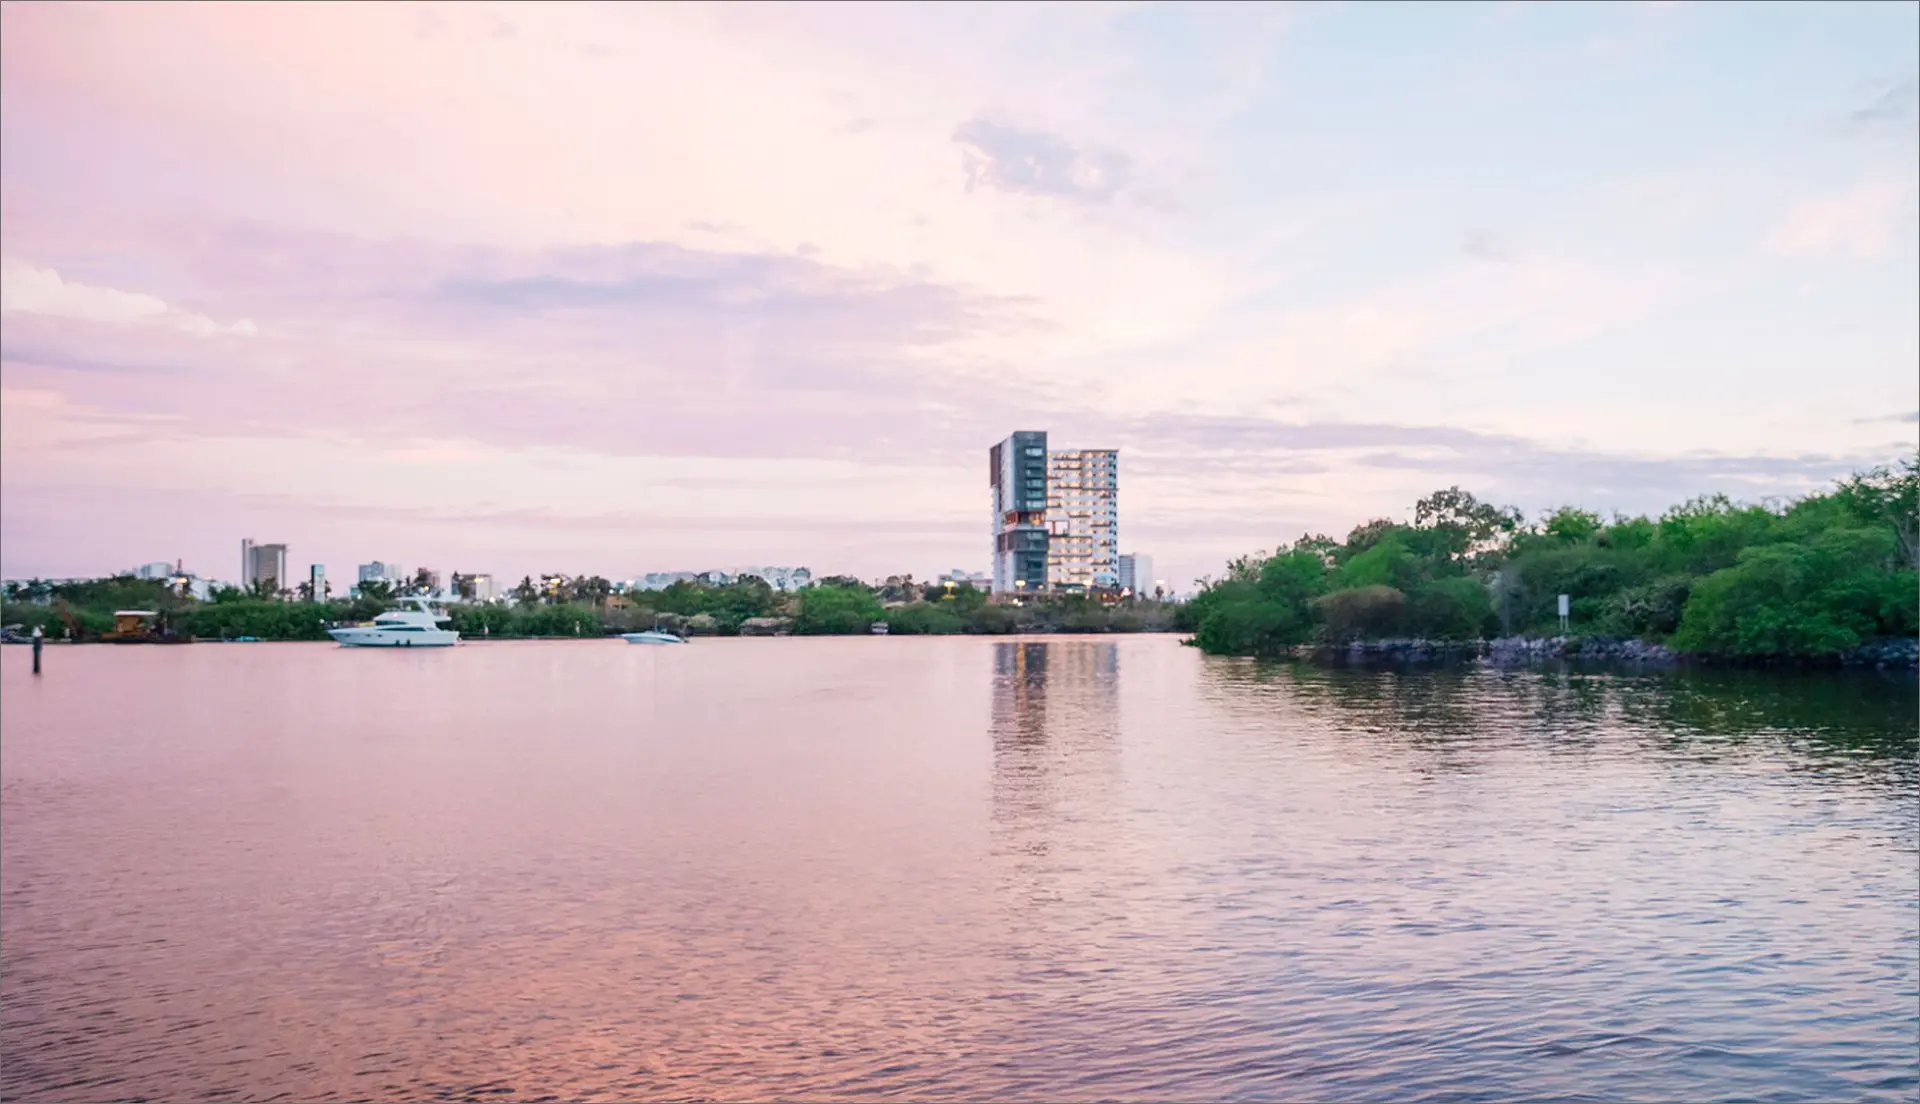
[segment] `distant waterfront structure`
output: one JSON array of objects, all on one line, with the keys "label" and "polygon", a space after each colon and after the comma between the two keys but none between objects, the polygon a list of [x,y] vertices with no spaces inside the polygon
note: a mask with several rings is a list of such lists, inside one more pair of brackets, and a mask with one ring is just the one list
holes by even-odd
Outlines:
[{"label": "distant waterfront structure", "polygon": [[489,603],[498,599],[500,595],[499,589],[494,577],[488,573],[469,573],[453,572],[449,597],[462,601]]},{"label": "distant waterfront structure", "polygon": [[768,583],[773,589],[785,592],[803,589],[811,584],[812,576],[809,567],[788,567],[768,566],[766,567],[744,569],[738,573],[740,577],[752,576],[760,578]]},{"label": "distant waterfront structure", "polygon": [[634,591],[658,591],[681,582],[706,586],[726,586],[747,578],[760,578],[776,591],[790,592],[806,588],[813,583],[812,571],[808,567],[765,566],[741,568],[735,571],[713,569],[701,571],[650,572],[630,579],[624,585],[624,589]]},{"label": "distant waterfront structure", "polygon": [[937,580],[940,585],[956,587],[964,585],[983,592],[990,592],[992,588],[992,575],[970,572],[963,569],[955,568],[940,575]]},{"label": "distant waterfront structure", "polygon": [[1109,449],[1052,450],[1048,455],[1048,590],[1076,593],[1118,589],[1121,585],[1118,547],[1117,474],[1117,450]]},{"label": "distant waterfront structure", "polygon": [[1049,531],[1047,527],[1048,489],[1047,433],[1043,431],[1017,431],[990,449],[990,483],[992,494],[993,593],[1007,595],[1044,592],[1047,588]]},{"label": "distant waterfront structure", "polygon": [[357,565],[357,582],[361,584],[376,583],[396,584],[405,577],[401,569],[397,564],[374,561],[370,563]]},{"label": "distant waterfront structure", "polygon": [[241,586],[242,590],[251,590],[259,583],[271,581],[271,589],[277,591],[284,588],[289,581],[287,561],[287,546],[281,543],[269,544],[258,544],[249,538],[242,540],[242,563]]},{"label": "distant waterfront structure", "polygon": [[309,570],[310,597],[312,601],[321,602],[327,599],[327,585],[326,574],[324,565],[318,564],[311,564]]},{"label": "distant waterfront structure", "polygon": [[698,572],[652,572],[636,578],[629,583],[629,588],[634,590],[651,591],[663,590],[677,582],[695,582],[698,578]]},{"label": "distant waterfront structure", "polygon": [[155,561],[132,568],[123,573],[140,579],[155,580],[170,579],[179,573],[176,565],[165,561]]},{"label": "distant waterfront structure", "polygon": [[1123,554],[1119,558],[1119,587],[1135,596],[1151,597],[1155,586],[1152,557],[1145,554]]}]

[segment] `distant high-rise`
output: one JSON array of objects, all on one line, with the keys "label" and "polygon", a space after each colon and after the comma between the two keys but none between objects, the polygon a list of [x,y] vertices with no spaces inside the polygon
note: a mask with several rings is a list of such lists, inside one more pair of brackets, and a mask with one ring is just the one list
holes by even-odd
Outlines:
[{"label": "distant high-rise", "polygon": [[242,589],[250,590],[257,584],[270,581],[270,589],[277,591],[286,587],[289,580],[287,565],[287,546],[283,544],[257,544],[250,539],[242,539],[242,566],[241,583]]},{"label": "distant high-rise", "polygon": [[1119,559],[1120,587],[1136,596],[1151,597],[1155,584],[1152,558],[1148,555],[1136,553],[1122,555]]},{"label": "distant high-rise", "polygon": [[1047,434],[1043,431],[1017,431],[990,449],[990,482],[992,493],[993,589],[996,594],[1040,593],[1048,589],[1048,534],[1046,519],[1048,504]]},{"label": "distant high-rise", "polygon": [[324,565],[312,564],[309,570],[309,582],[311,594],[311,600],[318,602],[325,601],[327,597],[327,583]]},{"label": "distant high-rise", "polygon": [[1050,451],[1048,458],[1048,588],[1073,594],[1121,587],[1117,526],[1117,449],[1087,449]]}]

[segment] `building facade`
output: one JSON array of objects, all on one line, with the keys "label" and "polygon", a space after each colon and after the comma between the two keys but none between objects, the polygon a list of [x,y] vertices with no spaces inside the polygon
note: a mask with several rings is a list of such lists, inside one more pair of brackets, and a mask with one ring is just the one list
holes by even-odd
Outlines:
[{"label": "building facade", "polygon": [[970,572],[960,568],[955,568],[939,575],[937,582],[941,587],[955,587],[966,586],[984,592],[991,592],[993,585],[993,577],[989,574]]},{"label": "building facade", "polygon": [[650,572],[629,582],[629,589],[651,591],[663,590],[677,582],[697,582],[698,572]]},{"label": "building facade", "polygon": [[1149,555],[1134,553],[1120,556],[1120,589],[1135,596],[1151,597],[1156,586],[1152,559]]},{"label": "building facade", "polygon": [[396,564],[375,561],[370,563],[357,565],[357,582],[361,584],[372,583],[398,584],[405,576],[401,568]]},{"label": "building facade", "polygon": [[484,603],[490,603],[499,598],[500,594],[495,578],[490,573],[467,573],[453,572],[449,597],[457,600]]},{"label": "building facade", "polygon": [[990,449],[990,483],[992,495],[993,593],[1010,595],[1045,592],[1048,582],[1049,531],[1047,527],[1048,489],[1047,433],[1043,431],[1018,431]]},{"label": "building facade", "polygon": [[773,589],[784,592],[796,591],[810,586],[812,579],[810,569],[806,567],[790,567],[769,566],[741,570],[739,577],[757,577],[768,583]]},{"label": "building facade", "polygon": [[251,590],[258,584],[270,581],[271,588],[276,591],[286,589],[291,581],[287,567],[287,546],[283,544],[257,544],[250,539],[242,539],[242,564],[241,587],[245,590]]},{"label": "building facade", "polygon": [[308,583],[310,588],[311,600],[318,602],[326,601],[328,595],[328,586],[324,565],[312,564],[309,569]]},{"label": "building facade", "polygon": [[1117,450],[1107,449],[1056,450],[1048,454],[1048,589],[1068,593],[1086,593],[1117,590],[1121,585],[1118,546],[1117,485]]}]

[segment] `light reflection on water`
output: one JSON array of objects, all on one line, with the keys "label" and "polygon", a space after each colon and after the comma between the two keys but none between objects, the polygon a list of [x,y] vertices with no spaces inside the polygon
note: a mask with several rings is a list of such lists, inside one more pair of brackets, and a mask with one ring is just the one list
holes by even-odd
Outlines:
[{"label": "light reflection on water", "polygon": [[1050,1099],[1913,1099],[1920,1085],[1920,889],[1914,680],[1689,673],[1320,671],[1205,658],[1165,637],[1023,639],[735,640],[656,650],[599,642],[485,643],[437,654],[393,655],[300,645],[53,649],[37,682],[12,649],[0,661],[0,1093],[7,1099],[783,1098]]}]

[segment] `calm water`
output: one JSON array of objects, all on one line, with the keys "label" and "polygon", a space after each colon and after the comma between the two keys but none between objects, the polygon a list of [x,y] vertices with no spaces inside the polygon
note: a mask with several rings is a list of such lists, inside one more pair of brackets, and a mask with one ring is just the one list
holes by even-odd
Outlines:
[{"label": "calm water", "polygon": [[0,650],[0,1095],[10,1099],[772,1099],[1914,1099],[1920,1092],[1920,819],[1915,680],[1676,675],[1313,672],[1206,658],[1165,636],[996,642],[988,639],[705,640],[677,649],[604,642],[482,643],[442,652],[362,652],[317,645],[50,648],[38,681],[23,647]]}]

